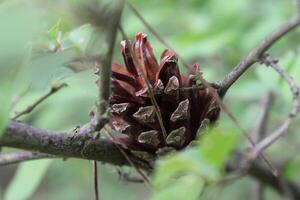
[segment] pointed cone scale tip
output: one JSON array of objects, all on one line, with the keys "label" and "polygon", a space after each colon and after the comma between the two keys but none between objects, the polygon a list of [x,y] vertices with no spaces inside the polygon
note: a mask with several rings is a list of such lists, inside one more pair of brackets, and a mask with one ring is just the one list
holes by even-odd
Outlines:
[{"label": "pointed cone scale tip", "polygon": [[177,77],[176,76],[172,76],[169,80],[166,87],[165,88],[164,92],[167,94],[173,94],[175,90],[176,91],[179,87],[179,81]]},{"label": "pointed cone scale tip", "polygon": [[176,109],[171,116],[171,118],[170,118],[172,122],[177,122],[175,121],[183,120],[187,119],[188,115],[189,101],[188,99],[185,100],[179,103],[178,107]]},{"label": "pointed cone scale tip", "polygon": [[137,112],[133,114],[133,117],[140,121],[144,123],[154,123],[155,121],[155,107],[153,106],[148,106],[144,107],[140,107],[138,111]]},{"label": "pointed cone scale tip", "polygon": [[179,148],[180,147],[184,144],[185,140],[185,135],[186,129],[185,127],[181,127],[177,129],[176,129],[171,132],[170,133],[167,137],[166,139],[166,143],[171,146],[174,146]]},{"label": "pointed cone scale tip", "polygon": [[139,138],[138,136],[138,140],[141,144],[142,143],[150,145],[157,147],[158,146],[160,142],[159,137],[159,132],[155,130],[151,130],[149,131],[148,131],[140,133]]},{"label": "pointed cone scale tip", "polygon": [[113,104],[111,107],[111,112],[115,114],[119,114],[118,115],[125,113],[128,109],[129,107],[129,103],[121,103],[119,104]]}]

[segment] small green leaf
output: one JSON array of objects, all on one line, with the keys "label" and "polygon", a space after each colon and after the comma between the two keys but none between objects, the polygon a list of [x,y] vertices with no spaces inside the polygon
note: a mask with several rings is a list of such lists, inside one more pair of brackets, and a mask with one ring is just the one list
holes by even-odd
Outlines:
[{"label": "small green leaf", "polygon": [[29,198],[37,188],[43,177],[52,160],[48,159],[44,159],[46,160],[31,161],[20,164],[14,177],[10,183],[7,190],[6,191],[4,197],[5,200],[24,200]]},{"label": "small green leaf", "polygon": [[55,40],[55,41],[59,39],[59,37],[61,34],[61,30],[60,26],[61,22],[61,19],[60,19],[48,30],[47,34],[48,36],[51,40]]}]

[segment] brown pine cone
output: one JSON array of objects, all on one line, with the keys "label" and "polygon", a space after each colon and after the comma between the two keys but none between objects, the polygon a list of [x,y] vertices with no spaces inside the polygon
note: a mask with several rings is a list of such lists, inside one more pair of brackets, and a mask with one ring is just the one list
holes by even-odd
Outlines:
[{"label": "brown pine cone", "polygon": [[[113,129],[126,135],[126,137],[118,138],[118,142],[126,147],[134,154],[139,157],[146,159],[171,150],[178,150],[183,148],[196,138],[198,130],[200,127],[213,122],[218,118],[220,109],[216,104],[215,100],[205,87],[195,88],[196,80],[191,78],[199,72],[199,66],[195,64],[191,68],[186,76],[180,74],[177,55],[169,49],[165,50],[162,54],[160,64],[158,64],[146,35],[142,33],[137,33],[136,38],[133,44],[129,41],[121,41],[121,50],[125,63],[125,67],[117,64],[112,64],[113,86],[110,101],[110,110],[112,115],[109,124]],[[151,100],[150,92],[148,88],[150,83],[151,89],[160,110],[163,127],[161,127],[159,122],[156,108]],[[149,83],[145,80],[145,76],[148,79]]]}]

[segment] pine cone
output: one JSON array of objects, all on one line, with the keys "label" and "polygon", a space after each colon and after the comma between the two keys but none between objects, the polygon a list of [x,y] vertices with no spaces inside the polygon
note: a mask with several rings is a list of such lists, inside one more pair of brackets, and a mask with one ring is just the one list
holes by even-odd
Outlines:
[{"label": "pine cone", "polygon": [[[201,89],[195,88],[196,80],[191,78],[199,72],[199,66],[195,64],[191,68],[186,76],[180,74],[177,55],[169,49],[165,50],[162,54],[160,64],[158,64],[146,35],[142,33],[137,33],[136,38],[133,44],[128,41],[121,41],[121,50],[126,68],[117,64],[112,64],[113,86],[110,101],[110,110],[112,115],[109,123],[112,128],[117,131],[125,134],[125,137],[117,139],[119,143],[127,147],[131,152],[137,156],[147,160],[147,159],[171,150],[178,150],[183,148],[196,138],[198,129],[208,123],[214,122],[219,117],[219,108],[216,104],[212,94],[204,87]],[[163,129],[158,120],[156,107],[153,105],[145,76],[147,77],[152,91],[160,111],[163,124]]]}]

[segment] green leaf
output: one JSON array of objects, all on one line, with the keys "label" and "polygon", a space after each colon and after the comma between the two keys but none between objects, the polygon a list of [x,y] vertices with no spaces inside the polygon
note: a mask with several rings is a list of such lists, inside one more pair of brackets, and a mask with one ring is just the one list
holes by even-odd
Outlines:
[{"label": "green leaf", "polygon": [[[208,133],[202,137],[197,147],[190,148],[178,153],[169,156],[163,159],[158,161],[152,182],[156,191],[152,199],[156,200],[163,199],[197,199],[202,185],[204,181],[213,182],[217,180],[221,174],[221,171],[225,161],[235,146],[239,135],[235,132],[233,127],[225,127],[222,125],[213,129]],[[162,191],[161,188],[165,188]]]},{"label": "green leaf", "polygon": [[4,200],[24,200],[29,198],[33,193],[39,185],[42,179],[52,160],[48,159],[44,159],[46,160],[31,161],[20,164],[15,175],[13,179],[10,183],[7,190],[6,191],[4,196]]},{"label": "green leaf", "polygon": [[203,178],[202,180],[201,177],[193,175],[187,175],[179,178],[170,185],[163,189],[155,193],[151,199],[152,200],[183,200],[181,199],[188,200],[197,200],[203,188],[204,184]]},{"label": "green leaf", "polygon": [[153,184],[156,186],[160,186],[168,184],[174,180],[174,179],[183,174],[196,174],[210,180],[216,178],[217,174],[206,161],[202,158],[201,153],[196,148],[192,148],[170,156],[165,159],[159,161],[153,179]]},{"label": "green leaf", "polygon": [[50,39],[55,41],[59,40],[59,38],[61,35],[61,30],[60,26],[61,22],[61,19],[60,19],[48,30],[47,34]]},{"label": "green leaf", "polygon": [[64,48],[75,48],[78,52],[83,53],[85,52],[91,38],[93,28],[92,30],[92,28],[90,24],[86,24],[82,26],[81,26],[70,32],[65,36],[62,42]]},{"label": "green leaf", "polygon": [[65,64],[67,64],[74,56],[74,52],[71,50],[65,50],[65,51],[54,53],[44,53],[37,55],[30,60],[31,61],[27,63],[29,69],[27,73],[28,74],[28,78],[31,82],[31,86],[35,89],[44,89],[50,85],[52,81],[56,79],[57,80],[64,78],[69,75],[70,75],[70,71],[65,68]]},{"label": "green leaf", "polygon": [[218,127],[214,128],[202,138],[198,147],[206,161],[215,167],[219,170],[221,169],[221,168],[224,164],[224,162],[227,158],[236,145],[237,140],[239,136],[234,130],[236,130],[234,128],[230,128],[222,127],[221,125]]}]

